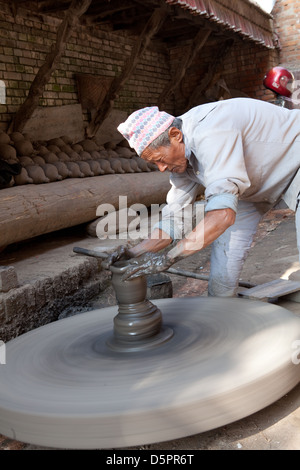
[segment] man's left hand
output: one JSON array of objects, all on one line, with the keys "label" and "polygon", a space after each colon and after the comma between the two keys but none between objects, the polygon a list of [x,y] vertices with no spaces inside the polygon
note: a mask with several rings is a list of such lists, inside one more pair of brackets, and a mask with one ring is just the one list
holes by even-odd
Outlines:
[{"label": "man's left hand", "polygon": [[162,254],[149,252],[144,254],[137,258],[132,258],[123,276],[122,275],[122,280],[129,280],[140,276],[159,272],[167,270],[171,265],[175,263],[175,259],[171,258],[168,254]]}]

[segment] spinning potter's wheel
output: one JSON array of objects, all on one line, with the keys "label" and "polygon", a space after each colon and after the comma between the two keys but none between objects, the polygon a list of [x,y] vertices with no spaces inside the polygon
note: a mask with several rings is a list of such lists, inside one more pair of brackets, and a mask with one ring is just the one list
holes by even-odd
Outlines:
[{"label": "spinning potter's wheel", "polygon": [[[178,438],[209,430],[232,422],[260,410],[280,398],[300,381],[300,368],[293,360],[293,343],[300,339],[300,320],[287,310],[271,304],[241,299],[195,298],[157,299],[154,305],[144,299],[130,304],[119,301],[119,306],[91,311],[49,324],[21,336],[6,344],[6,365],[0,365],[0,433],[17,440],[48,447],[78,449],[104,449],[146,444]],[[127,281],[124,295],[134,281]]]}]

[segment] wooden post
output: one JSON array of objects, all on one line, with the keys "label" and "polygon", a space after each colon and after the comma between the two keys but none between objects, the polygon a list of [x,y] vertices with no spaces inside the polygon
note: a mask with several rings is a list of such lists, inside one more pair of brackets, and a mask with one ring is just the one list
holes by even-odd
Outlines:
[{"label": "wooden post", "polygon": [[122,72],[119,76],[114,79],[106,96],[100,107],[94,116],[86,130],[86,136],[90,138],[94,136],[104,120],[106,118],[113,107],[116,98],[122,87],[129,77],[136,66],[139,59],[149,44],[153,36],[158,32],[166,18],[167,14],[166,6],[164,6],[155,10],[146,24],[139,38],[134,45],[130,58],[128,59]]},{"label": "wooden post", "polygon": [[26,123],[32,115],[34,111],[38,106],[40,97],[41,97],[45,87],[54,71],[55,71],[63,53],[64,53],[67,42],[78,23],[79,18],[86,12],[92,1],[93,0],[73,0],[69,8],[66,13],[64,18],[58,29],[56,39],[56,43],[51,46],[51,49],[46,58],[44,63],[39,70],[30,87],[28,95],[26,99],[17,112],[10,126],[9,130],[22,132],[23,129]]},{"label": "wooden post", "polygon": [[207,72],[201,81],[199,85],[190,96],[186,108],[186,112],[192,107],[196,105],[204,90],[208,88],[209,85],[212,81],[215,75],[217,67],[220,66],[226,57],[234,42],[235,41],[230,39],[222,44],[216,56],[215,60],[211,62],[209,68]]},{"label": "wooden post", "polygon": [[187,73],[188,69],[197,55],[203,47],[211,33],[211,30],[203,30],[201,29],[196,35],[185,54],[185,56],[181,62],[181,66],[176,69],[175,75],[165,87],[160,96],[158,102],[158,107],[161,108],[163,104],[169,95],[177,89]]}]

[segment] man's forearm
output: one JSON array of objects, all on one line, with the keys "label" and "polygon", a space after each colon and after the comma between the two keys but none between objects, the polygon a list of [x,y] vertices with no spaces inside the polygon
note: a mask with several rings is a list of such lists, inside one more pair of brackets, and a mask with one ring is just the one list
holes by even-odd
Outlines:
[{"label": "man's forearm", "polygon": [[169,251],[168,255],[172,258],[176,258],[189,256],[199,251],[209,245],[219,237],[228,228],[235,222],[235,212],[231,209],[222,209],[208,212],[200,223],[194,228],[190,234],[176,244],[176,246]]},{"label": "man's forearm", "polygon": [[150,238],[144,240],[134,247],[129,249],[129,253],[132,257],[136,257],[141,255],[147,252],[151,252],[155,253],[165,248],[170,245],[173,241],[171,237],[165,232],[159,229],[156,229],[151,233]]}]

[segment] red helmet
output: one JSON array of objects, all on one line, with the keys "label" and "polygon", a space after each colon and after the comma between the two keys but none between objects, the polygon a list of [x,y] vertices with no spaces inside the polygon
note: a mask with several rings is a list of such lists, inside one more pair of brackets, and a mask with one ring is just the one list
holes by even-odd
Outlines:
[{"label": "red helmet", "polygon": [[263,82],[264,86],[279,95],[290,97],[292,93],[292,86],[294,78],[293,74],[283,67],[277,66],[268,71],[264,78]]}]

